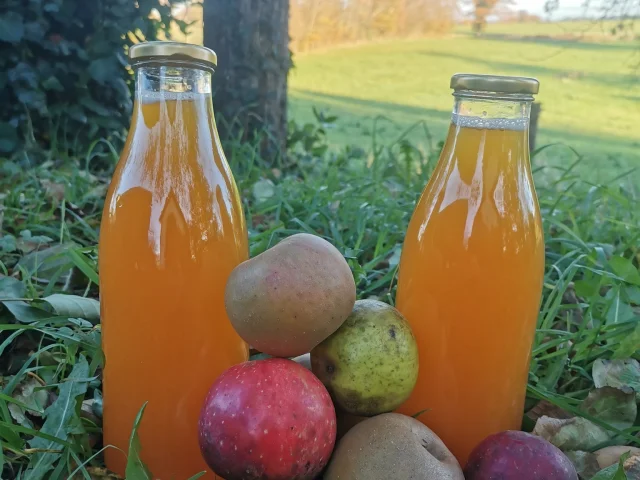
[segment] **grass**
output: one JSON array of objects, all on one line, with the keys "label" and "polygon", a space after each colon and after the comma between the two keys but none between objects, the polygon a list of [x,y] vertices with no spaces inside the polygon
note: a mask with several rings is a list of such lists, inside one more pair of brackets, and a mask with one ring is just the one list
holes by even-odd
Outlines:
[{"label": "grass", "polygon": [[[636,126],[640,123],[640,84],[636,67],[640,61],[640,52],[637,41],[597,42],[559,40],[551,37],[528,39],[514,37],[511,33],[520,28],[520,35],[538,35],[542,31],[564,31],[572,27],[580,33],[588,24],[526,24],[522,26],[491,25],[485,38],[476,38],[463,32],[449,37],[384,41],[367,45],[350,46],[298,55],[290,79],[290,107],[293,117],[307,121],[313,119],[312,106],[340,118],[329,134],[330,143],[337,148],[350,144],[362,145],[370,143],[376,118],[375,134],[384,142],[389,142],[420,121],[426,122],[432,138],[443,138],[448,124],[452,101],[448,87],[450,76],[457,72],[470,72],[533,76],[541,81],[541,89],[537,99],[542,105],[538,145],[560,144],[541,153],[536,160],[542,165],[567,166],[573,155],[566,146],[571,146],[585,157],[578,168],[593,181],[605,182],[622,169],[640,166],[640,137]],[[408,137],[418,146],[427,142],[423,129],[417,128]]]},{"label": "grass", "polygon": [[[527,63],[513,48],[527,49],[527,42],[458,37],[445,39],[396,41],[299,56],[292,82],[292,109],[298,121],[308,119],[312,104],[328,107],[340,116],[335,120],[318,113],[321,122],[291,123],[290,167],[263,165],[251,144],[228,144],[226,152],[244,198],[253,256],[288,235],[302,231],[318,234],[332,242],[349,260],[361,298],[375,297],[393,304],[397,261],[410,215],[436,161],[451,101],[445,91],[450,71],[463,63],[472,67],[482,62],[488,70],[507,61]],[[555,74],[567,67],[555,56],[537,67],[543,81],[544,129],[538,144],[563,140],[567,147],[541,147],[532,161],[544,224],[546,255],[544,289],[530,371],[527,410],[536,409],[523,417],[523,428],[531,429],[539,412],[563,410],[583,416],[605,431],[598,443],[580,444],[575,449],[592,451],[607,444],[640,445],[640,425],[634,400],[632,421],[587,408],[582,403],[595,386],[594,371],[605,360],[640,359],[640,217],[638,184],[631,169],[638,162],[627,120],[618,114],[631,102],[616,100],[629,76],[608,77],[606,71],[631,53],[617,43],[605,60],[597,48],[568,46],[590,74],[580,80],[564,82]],[[23,170],[11,159],[0,159],[0,479],[108,478],[101,462],[101,379],[100,325],[96,305],[98,279],[96,246],[103,199],[116,158],[112,155],[97,156],[90,150],[84,158],[55,161]],[[273,182],[272,195],[255,197],[257,182]],[[395,117],[394,123],[381,119],[374,125],[375,116]],[[639,389],[640,378],[624,380]],[[481,45],[487,55],[472,56]],[[535,44],[545,55],[552,51]],[[629,111],[629,118],[638,120],[637,113]],[[509,74],[516,68],[503,64]],[[599,60],[587,67],[588,58]]]},{"label": "grass", "polygon": [[[2,447],[3,478],[46,478],[89,478],[101,471],[100,408],[100,328],[90,298],[97,298],[96,240],[102,201],[114,158],[109,158],[104,170],[91,172],[66,164],[41,166],[19,173],[10,162],[2,162],[3,222],[0,243],[0,270],[10,277],[0,277],[0,301],[5,305],[0,317],[0,372],[0,440]],[[591,372],[595,360],[640,357],[640,275],[638,271],[640,228],[637,190],[630,189],[622,177],[599,185],[581,179],[577,163],[554,173],[558,180],[548,181],[545,165],[535,168],[547,244],[544,292],[531,368],[528,409],[542,399],[575,413],[594,384]],[[297,168],[281,172],[268,169],[253,155],[251,145],[231,145],[228,154],[246,204],[253,256],[288,235],[301,231],[317,233],[332,241],[347,257],[356,279],[360,297],[375,297],[393,303],[397,257],[413,206],[429,175],[439,152],[436,147],[424,154],[404,143],[336,151],[326,150],[323,130],[312,124],[292,128],[292,137],[300,140],[290,147]],[[620,430],[598,417],[581,412],[609,431],[607,443],[640,444],[635,434],[640,424]],[[273,195],[258,201],[253,194],[254,183],[269,179],[275,186]],[[48,295],[57,292],[78,295],[60,303]],[[59,400],[64,394],[73,401],[62,404]],[[524,425],[533,426],[527,416]]]}]

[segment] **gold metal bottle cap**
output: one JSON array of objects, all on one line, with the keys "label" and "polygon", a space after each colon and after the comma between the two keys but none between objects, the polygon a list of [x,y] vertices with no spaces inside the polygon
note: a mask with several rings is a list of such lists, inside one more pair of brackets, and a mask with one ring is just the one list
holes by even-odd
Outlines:
[{"label": "gold metal bottle cap", "polygon": [[213,68],[217,66],[217,54],[212,50],[202,46],[184,43],[165,41],[151,41],[137,44],[130,47],[129,52],[129,58],[134,64],[140,61],[149,60],[154,60],[163,61],[172,60],[193,61],[206,64]]},{"label": "gold metal bottle cap", "polygon": [[504,76],[476,74],[456,74],[451,77],[450,87],[455,91],[465,90],[470,91],[475,91],[492,92],[510,94],[537,94],[539,90],[539,82],[537,79],[528,77]]}]

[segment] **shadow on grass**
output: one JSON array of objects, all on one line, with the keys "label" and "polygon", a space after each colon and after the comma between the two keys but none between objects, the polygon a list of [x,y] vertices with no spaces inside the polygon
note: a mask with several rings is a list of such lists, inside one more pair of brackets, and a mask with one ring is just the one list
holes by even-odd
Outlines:
[{"label": "shadow on grass", "polygon": [[469,64],[477,64],[486,67],[492,71],[510,72],[522,75],[541,76],[550,76],[559,79],[569,79],[577,81],[583,81],[611,87],[617,87],[628,88],[636,86],[639,79],[637,75],[633,73],[625,74],[618,72],[614,75],[589,72],[583,72],[579,70],[553,68],[540,65],[536,65],[492,60],[487,60],[477,56],[471,56],[433,51],[424,51],[423,54],[432,57],[436,57],[455,60]]},{"label": "shadow on grass", "polygon": [[640,94],[636,95],[617,95],[616,98],[618,98],[631,102],[630,107],[640,108]]},{"label": "shadow on grass", "polygon": [[[480,36],[476,36],[472,33],[463,32],[461,35],[482,40],[488,40],[501,42],[524,43],[534,43],[571,49],[601,51],[613,50],[618,51],[636,51],[638,48],[638,44],[631,41],[614,41],[606,42],[598,41],[596,36],[592,41],[588,32],[578,33],[574,33],[568,32],[564,33],[558,32],[558,35],[520,35],[496,33],[487,33]],[[568,36],[571,38],[558,38],[563,36]]]},{"label": "shadow on grass", "polygon": [[[313,106],[325,108],[329,107],[340,119],[340,112],[350,116],[363,114],[369,118],[382,114],[397,122],[404,123],[404,119],[410,122],[422,119],[429,123],[433,122],[448,126],[451,116],[451,112],[430,108],[426,108],[410,105],[366,99],[362,99],[331,94],[316,92],[304,89],[296,89],[291,92],[298,95],[295,102],[307,104],[309,108]],[[610,136],[596,136],[592,132],[578,133],[559,129],[545,128],[544,123],[544,111],[543,109],[540,127],[541,131],[554,137],[565,139],[565,143],[569,144],[573,141],[580,143],[593,142],[606,146],[616,146],[623,142],[633,142],[634,138]]]},{"label": "shadow on grass", "polygon": [[443,139],[450,122],[451,112],[432,108],[425,108],[389,102],[371,100],[317,92],[304,89],[291,89],[290,94],[290,102],[295,118],[309,120],[312,109],[327,111],[338,118],[337,122],[329,127],[328,139],[333,146],[352,145],[366,148],[375,139],[378,144],[388,144],[405,136],[418,143],[423,143],[432,147],[439,141]]},{"label": "shadow on grass", "polygon": [[[378,143],[390,142],[396,139],[406,131],[413,128],[410,138],[419,143],[426,140],[433,145],[444,138],[450,121],[450,111],[446,111],[396,103],[356,98],[317,92],[304,89],[291,90],[291,98],[296,115],[311,112],[312,108],[327,110],[338,117],[337,129],[328,133],[334,144],[366,146],[373,136],[373,120],[382,116],[390,121],[378,121],[375,134],[380,137]],[[549,144],[560,144],[556,147],[547,149],[538,161],[555,165],[567,165],[576,159],[573,149],[589,160],[584,165],[598,177],[602,175],[608,176],[608,172],[640,166],[640,153],[634,138],[624,137],[595,135],[591,132],[578,132],[544,127],[544,109],[538,135],[538,146]],[[424,122],[427,128],[427,134],[417,123]]]},{"label": "shadow on grass", "polygon": [[387,110],[391,113],[396,114],[404,114],[418,115],[430,120],[442,121],[448,124],[451,117],[451,111],[446,111],[430,108],[426,108],[415,106],[367,99],[363,99],[332,94],[317,92],[305,89],[296,89],[292,91],[301,94],[310,100],[311,104],[330,104],[339,107],[343,107],[353,115],[357,110],[362,108],[366,109]]}]

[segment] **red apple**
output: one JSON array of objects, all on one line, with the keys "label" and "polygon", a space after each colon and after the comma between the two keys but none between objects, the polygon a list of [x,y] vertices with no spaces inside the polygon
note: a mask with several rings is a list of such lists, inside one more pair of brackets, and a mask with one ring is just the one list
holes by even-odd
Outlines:
[{"label": "red apple", "polygon": [[279,358],[271,358],[243,363],[227,369],[213,384],[204,402],[199,421],[199,441],[203,457],[216,474],[228,480],[311,480],[321,472],[330,458],[336,438],[336,417],[334,407],[326,388],[310,371],[293,361]]},{"label": "red apple", "polygon": [[571,461],[556,447],[542,438],[525,432],[517,431],[505,431],[490,436],[481,442],[472,452],[464,470],[465,480],[579,480],[576,471]]}]

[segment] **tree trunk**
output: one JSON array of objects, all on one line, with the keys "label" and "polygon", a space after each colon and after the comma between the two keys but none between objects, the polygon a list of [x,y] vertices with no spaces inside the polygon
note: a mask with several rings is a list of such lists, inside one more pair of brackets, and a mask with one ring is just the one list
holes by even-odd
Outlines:
[{"label": "tree trunk", "polygon": [[483,11],[479,11],[477,10],[475,14],[475,18],[472,25],[472,30],[475,35],[479,35],[483,34],[486,26],[486,16]]},{"label": "tree trunk", "polygon": [[289,0],[204,0],[204,45],[214,50],[218,56],[218,68],[213,78],[214,104],[217,113],[219,130],[223,139],[238,138],[242,141],[259,141],[262,159],[271,163],[286,153],[287,124],[287,76],[291,64],[288,32]]}]

